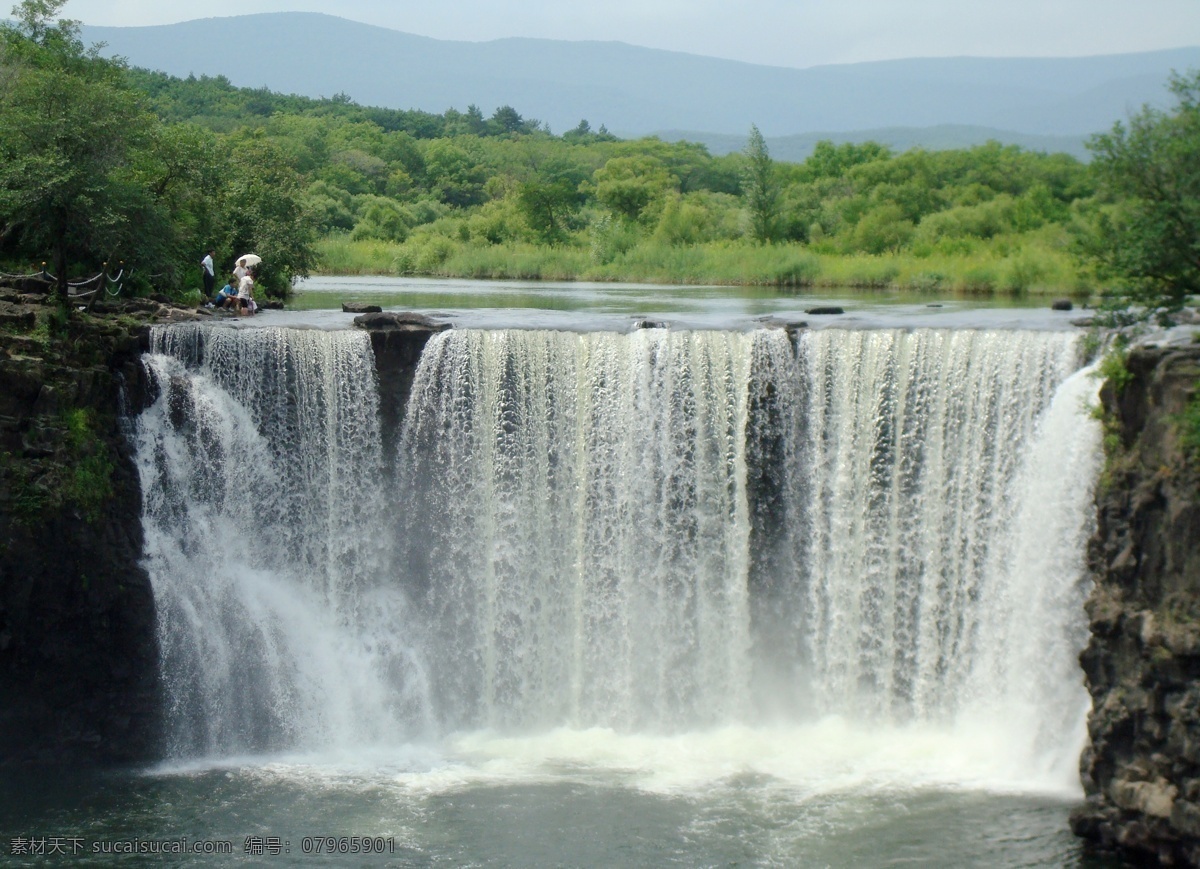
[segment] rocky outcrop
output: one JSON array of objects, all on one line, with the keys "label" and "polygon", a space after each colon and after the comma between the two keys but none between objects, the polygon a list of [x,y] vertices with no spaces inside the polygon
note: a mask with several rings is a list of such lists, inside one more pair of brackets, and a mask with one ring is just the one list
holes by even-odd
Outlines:
[{"label": "rocky outcrop", "polygon": [[372,312],[355,317],[353,325],[370,333],[379,381],[381,430],[384,434],[383,447],[387,456],[395,453],[396,439],[401,431],[404,413],[422,351],[432,335],[451,328],[450,324],[411,312]]},{"label": "rocky outcrop", "polygon": [[1089,547],[1089,564],[1096,583],[1088,604],[1092,638],[1081,658],[1094,707],[1089,720],[1090,743],[1080,763],[1087,803],[1071,815],[1074,832],[1130,860],[1200,866],[1200,463],[1183,442],[1184,412],[1200,385],[1200,346],[1187,348],[1134,349],[1127,358],[1128,379],[1122,388],[1109,379],[1101,393],[1106,422],[1108,463],[1097,493],[1098,529]]},{"label": "rocky outcrop", "polygon": [[140,389],[139,334],[143,321],[159,316],[159,304],[147,301],[122,305],[101,318],[75,310],[68,314],[43,299],[0,290],[0,525],[0,766],[29,763],[99,763],[147,759],[155,755],[159,717],[154,603],[148,576],[139,564],[142,542],[140,487],[119,411],[124,397]]}]

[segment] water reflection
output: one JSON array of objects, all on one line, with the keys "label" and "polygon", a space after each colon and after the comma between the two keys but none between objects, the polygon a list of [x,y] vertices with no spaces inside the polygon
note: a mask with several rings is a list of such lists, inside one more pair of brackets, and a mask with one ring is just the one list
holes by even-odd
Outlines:
[{"label": "water reflection", "polygon": [[[613,329],[625,332],[641,319],[656,319],[681,328],[753,328],[766,318],[808,322],[813,329],[828,326],[867,327],[907,326],[1063,329],[1087,313],[1049,311],[1049,298],[970,298],[906,291],[821,290],[809,292],[771,287],[681,286],[615,283],[504,281],[383,277],[317,277],[300,282],[287,313],[271,315],[278,324],[345,328],[352,317],[341,312],[343,302],[380,305],[384,310],[412,310],[446,318],[463,327],[494,328]],[[840,316],[808,315],[806,311],[818,306],[840,306],[847,312]]]}]

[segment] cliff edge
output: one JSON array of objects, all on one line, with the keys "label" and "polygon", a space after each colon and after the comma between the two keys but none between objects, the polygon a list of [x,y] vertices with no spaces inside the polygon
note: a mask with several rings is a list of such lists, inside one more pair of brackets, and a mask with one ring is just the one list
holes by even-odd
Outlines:
[{"label": "cliff edge", "polygon": [[1184,347],[1136,348],[1129,352],[1121,376],[1108,379],[1101,392],[1106,438],[1107,466],[1097,492],[1098,529],[1088,548],[1089,567],[1096,583],[1087,605],[1092,638],[1080,658],[1094,705],[1089,720],[1090,743],[1080,762],[1087,801],[1070,819],[1075,833],[1131,861],[1200,866],[1200,459],[1189,427],[1200,424],[1196,395],[1200,384],[1200,345]]},{"label": "cliff edge", "polygon": [[191,316],[144,299],[112,303],[103,315],[63,309],[45,296],[0,289],[0,765],[131,762],[152,759],[158,751],[159,699],[154,600],[148,575],[142,567],[141,488],[120,412],[124,400],[137,401],[142,386],[141,337],[147,322]]}]

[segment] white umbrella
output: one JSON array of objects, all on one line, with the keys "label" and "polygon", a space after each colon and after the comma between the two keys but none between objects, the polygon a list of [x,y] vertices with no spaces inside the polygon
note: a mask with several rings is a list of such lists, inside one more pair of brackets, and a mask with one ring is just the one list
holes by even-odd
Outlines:
[{"label": "white umbrella", "polygon": [[251,253],[239,257],[236,262],[244,262],[245,267],[249,267],[259,265],[262,261],[260,256]]}]

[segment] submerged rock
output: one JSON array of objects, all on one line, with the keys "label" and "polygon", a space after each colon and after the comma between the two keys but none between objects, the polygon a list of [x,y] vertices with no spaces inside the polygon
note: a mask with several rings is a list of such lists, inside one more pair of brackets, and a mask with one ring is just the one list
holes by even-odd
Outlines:
[{"label": "submerged rock", "polygon": [[804,313],[811,315],[840,315],[845,313],[844,309],[839,306],[820,306],[808,309]]}]

